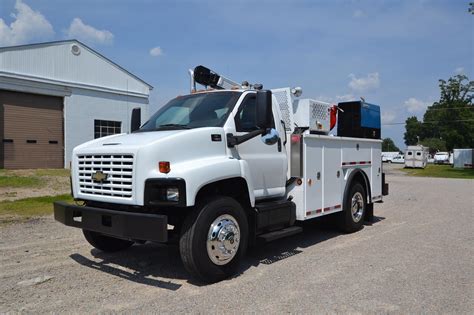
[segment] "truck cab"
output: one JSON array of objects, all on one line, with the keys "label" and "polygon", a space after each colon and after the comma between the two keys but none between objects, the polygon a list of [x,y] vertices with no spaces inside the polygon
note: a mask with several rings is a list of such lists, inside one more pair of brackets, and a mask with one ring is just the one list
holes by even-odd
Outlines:
[{"label": "truck cab", "polygon": [[[109,136],[85,143],[73,149],[72,166],[72,193],[75,200],[84,202],[81,206],[55,202],[55,219],[64,224],[82,229],[88,242],[102,251],[117,251],[145,241],[164,242],[174,239],[178,240],[182,259],[187,270],[194,276],[204,281],[215,282],[235,273],[247,247],[253,245],[259,238],[268,241],[300,232],[301,228],[294,223],[331,213],[339,213],[341,228],[347,232],[353,232],[361,228],[364,219],[372,215],[373,203],[381,201],[384,182],[381,166],[380,140],[356,140],[344,137],[332,137],[325,134],[326,122],[320,117],[326,117],[329,110],[326,104],[310,101],[294,103],[289,89],[271,91],[237,84],[218,75],[206,68],[195,68],[192,78],[212,88],[199,91],[193,88],[191,94],[172,99],[139,128],[134,128],[131,133]],[[298,128],[292,119],[293,114],[315,128]],[[305,115],[316,108],[320,109],[319,116]],[[349,163],[351,156],[359,161]],[[286,95],[286,102],[282,102],[282,94]],[[221,87],[230,82],[231,88]]]}]

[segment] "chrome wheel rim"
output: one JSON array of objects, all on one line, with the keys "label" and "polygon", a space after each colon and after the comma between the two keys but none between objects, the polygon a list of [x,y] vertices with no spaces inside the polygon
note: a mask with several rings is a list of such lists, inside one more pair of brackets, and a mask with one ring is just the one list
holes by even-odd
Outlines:
[{"label": "chrome wheel rim", "polygon": [[353,221],[357,223],[358,222],[362,219],[363,214],[364,210],[364,203],[363,196],[360,192],[356,192],[353,196],[351,202],[351,210]]},{"label": "chrome wheel rim", "polygon": [[230,215],[226,214],[220,216],[213,221],[208,231],[207,246],[207,252],[210,259],[215,265],[224,265],[230,262],[235,256],[238,250],[240,242],[240,229],[236,219]]}]

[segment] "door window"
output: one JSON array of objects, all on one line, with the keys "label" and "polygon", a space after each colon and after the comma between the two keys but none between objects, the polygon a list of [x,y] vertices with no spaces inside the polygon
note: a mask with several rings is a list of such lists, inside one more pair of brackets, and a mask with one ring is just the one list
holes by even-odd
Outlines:
[{"label": "door window", "polygon": [[245,98],[235,118],[236,130],[238,132],[248,132],[253,131],[258,129],[257,125],[256,114],[256,99],[255,95],[250,95]]},{"label": "door window", "polygon": [[[249,132],[254,131],[259,129],[257,125],[257,112],[256,95],[248,95],[244,100],[239,109],[235,118],[236,132]],[[275,128],[274,120],[272,115],[271,128]]]}]

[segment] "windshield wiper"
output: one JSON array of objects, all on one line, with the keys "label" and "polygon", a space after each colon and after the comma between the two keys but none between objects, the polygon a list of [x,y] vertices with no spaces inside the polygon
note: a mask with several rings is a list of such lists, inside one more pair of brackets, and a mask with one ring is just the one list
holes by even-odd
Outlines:
[{"label": "windshield wiper", "polygon": [[165,124],[158,126],[155,130],[172,129],[191,129],[185,124]]}]

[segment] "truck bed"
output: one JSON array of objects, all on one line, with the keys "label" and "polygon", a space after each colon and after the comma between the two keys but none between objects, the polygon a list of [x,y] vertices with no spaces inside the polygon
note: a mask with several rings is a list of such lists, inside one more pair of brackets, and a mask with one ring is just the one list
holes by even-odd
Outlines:
[{"label": "truck bed", "polygon": [[294,185],[289,192],[297,206],[296,215],[297,220],[304,220],[341,211],[343,207],[343,197],[350,174],[356,169],[363,171],[369,182],[368,202],[382,200],[382,183],[381,140],[317,135],[308,133],[303,135],[302,146],[302,152],[303,176],[301,185]]}]

